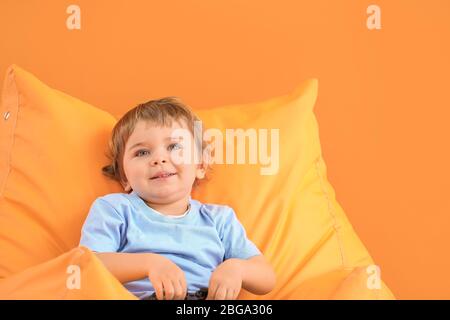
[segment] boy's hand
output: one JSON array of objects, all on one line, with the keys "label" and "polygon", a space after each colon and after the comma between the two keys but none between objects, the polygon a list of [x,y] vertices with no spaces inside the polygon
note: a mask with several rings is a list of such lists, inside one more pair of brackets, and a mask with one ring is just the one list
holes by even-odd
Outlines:
[{"label": "boy's hand", "polygon": [[169,259],[161,255],[155,254],[149,254],[148,271],[148,276],[155,290],[156,296],[158,300],[181,300],[186,297],[187,289],[186,281],[184,272],[174,263]]},{"label": "boy's hand", "polygon": [[228,259],[218,266],[212,274],[209,282],[208,295],[206,300],[232,300],[236,299],[241,290],[242,284],[242,269],[238,259]]}]

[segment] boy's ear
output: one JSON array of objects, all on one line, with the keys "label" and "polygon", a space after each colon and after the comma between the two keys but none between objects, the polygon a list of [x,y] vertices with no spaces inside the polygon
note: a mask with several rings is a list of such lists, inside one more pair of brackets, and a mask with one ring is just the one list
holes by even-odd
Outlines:
[{"label": "boy's ear", "polygon": [[196,178],[199,179],[203,179],[205,176],[206,170],[203,164],[199,164],[196,171]]},{"label": "boy's ear", "polygon": [[210,145],[207,145],[204,149],[202,153],[202,161],[201,163],[197,165],[196,176],[196,178],[201,179],[205,178],[207,167],[211,164],[212,158],[212,149]]}]

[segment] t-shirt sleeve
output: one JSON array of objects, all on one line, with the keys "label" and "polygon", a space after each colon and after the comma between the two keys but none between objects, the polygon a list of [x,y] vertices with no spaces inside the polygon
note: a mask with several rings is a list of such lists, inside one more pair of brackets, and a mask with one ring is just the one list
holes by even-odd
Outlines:
[{"label": "t-shirt sleeve", "polygon": [[233,209],[228,207],[228,211],[223,222],[222,233],[222,240],[225,250],[225,254],[224,259],[236,258],[243,259],[247,259],[253,256],[261,255],[261,253],[254,243],[247,238],[246,232],[243,226],[238,219]]},{"label": "t-shirt sleeve", "polygon": [[88,214],[81,231],[80,245],[86,246],[93,251],[100,252],[117,252],[120,248],[122,236],[124,235],[124,230],[125,224],[122,217],[113,206],[103,199],[97,198],[93,203]]}]

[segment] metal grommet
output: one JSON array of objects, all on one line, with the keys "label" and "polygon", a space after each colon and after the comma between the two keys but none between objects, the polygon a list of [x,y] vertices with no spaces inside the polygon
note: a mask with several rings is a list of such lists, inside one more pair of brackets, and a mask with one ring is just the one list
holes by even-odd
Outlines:
[{"label": "metal grommet", "polygon": [[7,110],[4,114],[4,120],[8,120],[9,116],[10,116],[10,112],[8,111]]}]

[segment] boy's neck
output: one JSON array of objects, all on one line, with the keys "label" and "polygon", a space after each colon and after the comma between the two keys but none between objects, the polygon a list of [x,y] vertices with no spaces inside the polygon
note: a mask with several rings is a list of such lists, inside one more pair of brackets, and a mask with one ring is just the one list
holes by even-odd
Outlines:
[{"label": "boy's neck", "polygon": [[164,204],[158,204],[150,203],[145,200],[144,201],[148,206],[157,211],[163,214],[168,215],[178,216],[182,215],[188,210],[189,206],[189,196],[185,198],[183,198],[172,203]]}]

